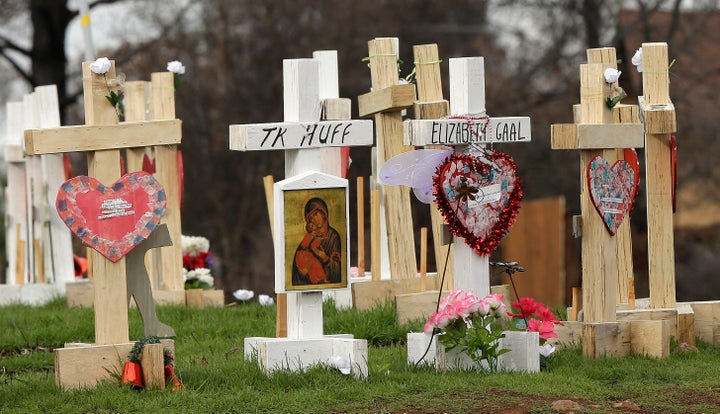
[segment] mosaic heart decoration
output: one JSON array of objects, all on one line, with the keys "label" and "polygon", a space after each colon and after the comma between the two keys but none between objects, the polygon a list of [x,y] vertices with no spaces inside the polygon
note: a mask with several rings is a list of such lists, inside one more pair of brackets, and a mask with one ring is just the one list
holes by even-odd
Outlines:
[{"label": "mosaic heart decoration", "polygon": [[501,240],[505,236],[516,219],[522,194],[522,188],[514,162],[510,156],[500,152],[487,151],[481,156],[454,154],[439,165],[433,178],[434,193],[436,201],[454,235],[464,238],[466,243],[476,252],[481,255],[488,255],[497,248]]},{"label": "mosaic heart decoration", "polygon": [[75,177],[62,184],[56,199],[56,208],[63,222],[86,244],[100,253],[112,262],[116,262],[141,242],[146,239],[158,224],[165,211],[166,197],[163,187],[153,176],[145,172],[134,172],[123,176],[110,187],[104,185],[94,178],[86,176]]},{"label": "mosaic heart decoration", "polygon": [[632,205],[637,189],[637,185],[635,181],[635,172],[631,165],[625,160],[620,160],[614,163],[611,167],[603,156],[596,156],[589,163],[587,169],[587,181],[592,201],[610,234],[614,236],[622,221]]}]

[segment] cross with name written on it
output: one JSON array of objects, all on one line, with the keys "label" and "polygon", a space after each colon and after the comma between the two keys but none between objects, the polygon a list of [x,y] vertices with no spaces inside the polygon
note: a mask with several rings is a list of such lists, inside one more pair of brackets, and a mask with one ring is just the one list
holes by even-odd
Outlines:
[{"label": "cross with name written on it", "polygon": [[465,116],[455,115],[443,119],[429,120],[413,120],[410,124],[410,128],[405,128],[406,144],[411,145],[445,145],[449,146],[462,145],[517,142],[527,142],[531,141],[530,128],[530,117],[512,117],[488,118],[479,114],[470,114]]},{"label": "cross with name written on it", "polygon": [[294,123],[292,122],[234,125],[230,129],[230,149],[245,151],[258,150],[276,150],[329,147],[361,145],[372,145],[372,122],[367,120],[341,121],[331,121],[307,122]]},{"label": "cross with name written on it", "polygon": [[[429,145],[440,145],[453,146],[457,152],[461,152],[471,144],[514,143],[525,143],[531,141],[530,117],[488,117],[485,112],[484,60],[481,56],[480,57],[454,58],[449,60],[450,76],[450,116],[441,119],[425,120],[407,120],[404,124],[404,145],[424,146]],[[456,243],[454,250],[454,270],[455,288],[461,288],[471,291],[480,296],[490,293],[489,268],[488,257],[478,255],[464,243]]]},{"label": "cross with name written on it", "polygon": [[[285,318],[287,326],[286,339],[281,329],[277,329],[279,338],[244,338],[245,359],[256,359],[266,373],[281,368],[302,369],[318,363],[325,363],[331,355],[342,355],[350,360],[354,376],[367,377],[367,341],[355,339],[350,335],[338,336],[323,336],[322,295],[324,287],[303,291],[286,291],[286,265],[294,259],[285,255],[286,243],[282,226],[287,218],[282,193],[296,182],[302,182],[302,188],[315,193],[325,187],[304,178],[322,176],[325,181],[348,183],[340,175],[341,156],[338,146],[373,145],[372,120],[350,120],[350,99],[338,99],[337,54],[334,50],[313,52],[313,59],[288,59],[283,61],[284,105],[284,122],[274,123],[235,125],[229,125],[229,149],[242,151],[284,150],[286,180],[275,183],[274,234],[276,293],[285,295],[288,307],[284,313],[278,305],[278,328],[284,324],[280,321]],[[337,229],[342,235],[346,230]]]}]

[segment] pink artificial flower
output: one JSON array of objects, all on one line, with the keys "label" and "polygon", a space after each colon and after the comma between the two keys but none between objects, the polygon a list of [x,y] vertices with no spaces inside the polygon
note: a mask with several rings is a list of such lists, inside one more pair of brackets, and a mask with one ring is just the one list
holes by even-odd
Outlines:
[{"label": "pink artificial flower", "polygon": [[477,301],[476,305],[476,309],[477,309],[475,313],[479,314],[481,316],[486,316],[490,311],[492,307],[491,303],[485,299]]},{"label": "pink artificial flower", "polygon": [[538,332],[540,339],[546,340],[550,338],[557,338],[558,334],[554,332],[554,328],[555,324],[551,321],[544,321],[536,319],[528,319],[528,331],[533,332]]}]

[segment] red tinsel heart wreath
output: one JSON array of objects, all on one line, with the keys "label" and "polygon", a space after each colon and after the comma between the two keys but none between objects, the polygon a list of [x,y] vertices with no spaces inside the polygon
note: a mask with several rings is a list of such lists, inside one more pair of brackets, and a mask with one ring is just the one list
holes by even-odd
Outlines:
[{"label": "red tinsel heart wreath", "polygon": [[498,247],[501,240],[507,233],[516,220],[523,193],[515,163],[511,157],[501,152],[488,151],[482,156],[454,154],[438,166],[433,178],[434,194],[438,206],[454,235],[464,238],[466,243],[480,255],[488,255]]}]

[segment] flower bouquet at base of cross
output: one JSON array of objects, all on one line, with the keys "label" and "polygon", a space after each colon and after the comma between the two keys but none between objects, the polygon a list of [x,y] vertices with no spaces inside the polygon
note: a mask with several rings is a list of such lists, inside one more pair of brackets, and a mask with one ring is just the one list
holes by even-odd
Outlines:
[{"label": "flower bouquet at base of cross", "polygon": [[214,263],[214,259],[212,255],[209,251],[209,242],[207,238],[198,236],[190,236],[182,235],[181,240],[183,255],[183,274],[185,282],[185,289],[211,289],[214,285],[214,280],[210,268]]},{"label": "flower bouquet at base of cross", "polygon": [[526,330],[530,332],[538,332],[540,340],[539,347],[539,351],[541,358],[541,365],[554,353],[555,349],[547,340],[553,338],[557,338],[558,334],[554,330],[556,325],[564,325],[550,309],[547,305],[530,297],[522,297],[511,304],[511,311],[507,313],[512,319],[512,325],[519,330]]},{"label": "flower bouquet at base of cross", "polygon": [[507,329],[506,315],[507,311],[503,303],[501,294],[491,294],[481,299],[477,298],[473,293],[457,289],[443,299],[439,306],[439,310],[431,315],[424,328],[425,333],[433,334],[439,331],[437,339],[448,351],[457,348],[459,352],[465,353],[479,369],[495,372],[498,370],[498,358],[511,350],[500,348],[500,340],[506,336],[503,331]]}]

